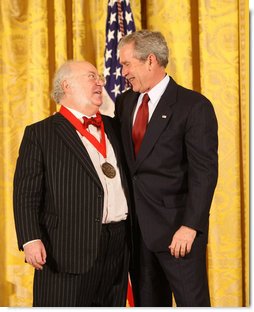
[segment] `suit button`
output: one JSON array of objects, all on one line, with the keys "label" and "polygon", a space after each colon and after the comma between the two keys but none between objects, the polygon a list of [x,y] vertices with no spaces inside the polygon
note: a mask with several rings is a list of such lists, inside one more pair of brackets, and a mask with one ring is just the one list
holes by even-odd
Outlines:
[{"label": "suit button", "polygon": [[102,195],[100,194],[99,193],[98,198],[102,198]]},{"label": "suit button", "polygon": [[137,177],[135,176],[133,176],[133,181],[136,181],[137,179]]},{"label": "suit button", "polygon": [[95,218],[95,222],[100,222],[100,219],[99,218]]}]

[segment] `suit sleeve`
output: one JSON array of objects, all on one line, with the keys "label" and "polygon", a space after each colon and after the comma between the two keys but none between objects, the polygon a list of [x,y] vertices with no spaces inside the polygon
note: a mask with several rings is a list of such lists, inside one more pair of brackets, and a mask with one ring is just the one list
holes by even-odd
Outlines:
[{"label": "suit sleeve", "polygon": [[32,127],[27,127],[22,140],[17,161],[14,177],[14,189],[13,194],[14,212],[14,216],[17,236],[19,249],[23,250],[23,244],[29,241],[40,238],[41,234],[39,224],[39,211],[43,204],[43,197],[44,175],[43,161],[41,149]]},{"label": "suit sleeve", "polygon": [[188,191],[187,208],[184,216],[184,220],[183,224],[202,232],[206,229],[208,225],[209,213],[212,200],[217,181],[218,173],[218,157],[217,153],[218,145],[218,140],[217,131],[218,129],[216,116],[213,107],[209,101],[205,99],[194,105],[189,115],[186,126],[185,141],[188,165]]}]

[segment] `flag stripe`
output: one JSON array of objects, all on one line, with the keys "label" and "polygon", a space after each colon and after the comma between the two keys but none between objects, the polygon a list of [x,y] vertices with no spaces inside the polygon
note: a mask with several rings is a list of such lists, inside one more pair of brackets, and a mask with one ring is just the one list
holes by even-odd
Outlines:
[{"label": "flag stripe", "polygon": [[129,0],[108,0],[108,11],[106,25],[106,43],[104,55],[105,60],[104,64],[104,75],[106,79],[106,83],[105,88],[112,101],[115,102],[116,97],[124,91],[126,90],[126,85],[125,80],[121,75],[121,68],[117,51],[117,47],[118,43],[123,36],[132,32],[135,31],[135,26],[133,17],[130,6]]}]

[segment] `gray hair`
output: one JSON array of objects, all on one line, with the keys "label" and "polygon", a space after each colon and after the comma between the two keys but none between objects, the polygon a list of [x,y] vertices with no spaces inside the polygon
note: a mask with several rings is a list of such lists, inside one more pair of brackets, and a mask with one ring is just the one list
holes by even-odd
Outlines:
[{"label": "gray hair", "polygon": [[77,63],[77,61],[69,60],[60,66],[60,67],[56,72],[54,76],[52,89],[51,96],[53,100],[57,103],[60,103],[61,99],[64,97],[65,93],[62,87],[62,81],[67,78],[70,78],[72,74],[72,70],[71,66],[73,63]]},{"label": "gray hair", "polygon": [[166,67],[168,63],[168,59],[169,51],[166,40],[165,39],[161,32],[158,32],[146,30],[141,30],[132,33],[122,38],[118,46],[118,50],[122,47],[127,44],[134,43],[134,55],[137,59],[145,61],[150,53],[154,54],[160,66]]}]

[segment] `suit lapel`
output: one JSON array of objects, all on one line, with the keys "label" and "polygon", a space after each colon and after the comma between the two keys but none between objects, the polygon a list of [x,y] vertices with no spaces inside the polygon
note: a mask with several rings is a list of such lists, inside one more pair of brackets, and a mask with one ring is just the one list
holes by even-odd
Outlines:
[{"label": "suit lapel", "polygon": [[119,155],[119,147],[117,143],[116,133],[115,135],[114,130],[112,127],[111,123],[107,117],[103,115],[102,114],[103,124],[104,122],[105,133],[106,133],[109,140],[113,148],[116,155]]},{"label": "suit lapel", "polygon": [[98,185],[99,187],[103,187],[102,186],[97,173],[95,169],[88,153],[81,140],[76,132],[76,130],[70,122],[59,113],[57,113],[54,117],[54,122],[56,126],[56,131],[61,138],[67,146],[71,149],[73,153],[81,163],[89,174],[90,174]]},{"label": "suit lapel", "polygon": [[[109,141],[113,148],[117,163],[118,167],[120,171],[120,174],[122,178],[124,177],[123,172],[121,157],[121,152],[119,144],[120,137],[119,139],[117,138],[116,129],[114,129],[110,120],[109,117],[102,115],[102,117],[106,134]],[[113,120],[112,121],[113,123]]]},{"label": "suit lapel", "polygon": [[133,164],[135,163],[134,152],[132,137],[132,132],[133,116],[139,95],[139,93],[137,93],[132,92],[129,96],[124,99],[124,103],[123,104],[127,111],[126,112],[124,116],[125,117],[122,121],[122,139],[124,147],[125,153],[127,156],[128,154],[127,160],[129,168],[133,168]]},{"label": "suit lapel", "polygon": [[176,101],[177,91],[177,85],[170,76],[170,81],[166,89],[158,103],[158,104],[150,120],[139,152],[137,156],[136,161],[133,167],[132,174],[136,171],[142,162],[152,149],[156,143],[159,137],[168,124],[172,115],[173,107]]}]

